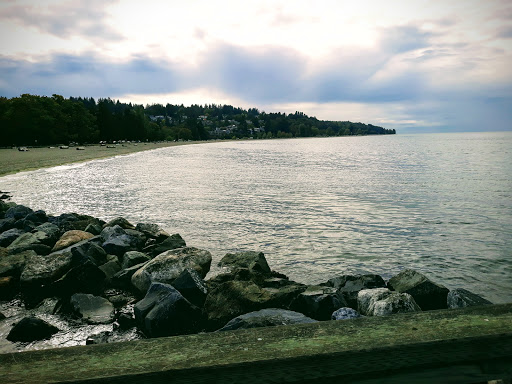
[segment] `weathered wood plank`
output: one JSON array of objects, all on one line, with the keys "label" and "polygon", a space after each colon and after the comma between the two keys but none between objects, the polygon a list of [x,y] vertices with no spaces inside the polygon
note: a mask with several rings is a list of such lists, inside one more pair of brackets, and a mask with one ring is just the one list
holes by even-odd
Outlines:
[{"label": "weathered wood plank", "polygon": [[0,355],[0,378],[3,383],[78,382],[121,383],[274,383],[307,383],[326,382],[329,378],[341,382],[419,382],[431,382],[434,376],[436,382],[478,382],[512,376],[512,303],[455,310],[436,311],[380,317],[225,332],[144,340],[122,343],[65,348]]}]

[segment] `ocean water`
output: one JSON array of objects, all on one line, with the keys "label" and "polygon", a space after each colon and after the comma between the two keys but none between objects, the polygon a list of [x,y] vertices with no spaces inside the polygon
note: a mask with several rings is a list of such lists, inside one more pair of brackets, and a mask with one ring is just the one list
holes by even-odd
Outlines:
[{"label": "ocean water", "polygon": [[271,267],[302,283],[318,283],[338,275],[350,273],[379,273],[386,279],[406,268],[413,268],[451,289],[461,287],[471,290],[496,303],[512,302],[512,132],[375,136],[226,142],[173,147],[108,159],[21,173],[0,178],[0,190],[12,192],[14,201],[55,215],[66,212],[84,213],[108,220],[121,215],[134,223],[141,222],[157,223],[170,233],[180,233],[188,245],[210,250],[214,259],[212,274],[217,271],[215,265],[225,253],[243,250],[263,251]]}]

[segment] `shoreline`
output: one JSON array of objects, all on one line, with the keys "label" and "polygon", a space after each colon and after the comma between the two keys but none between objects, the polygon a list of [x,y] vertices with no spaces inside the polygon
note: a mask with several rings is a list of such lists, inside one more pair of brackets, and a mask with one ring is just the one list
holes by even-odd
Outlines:
[{"label": "shoreline", "polygon": [[128,143],[111,148],[97,144],[83,147],[85,150],[76,150],[80,147],[70,147],[66,149],[61,149],[57,146],[53,147],[34,147],[25,152],[16,149],[6,148],[0,149],[0,177],[28,171],[32,171],[45,168],[78,163],[124,155],[162,148],[185,145],[200,144],[225,141],[227,140],[216,140],[214,141],[202,141],[143,143]]}]

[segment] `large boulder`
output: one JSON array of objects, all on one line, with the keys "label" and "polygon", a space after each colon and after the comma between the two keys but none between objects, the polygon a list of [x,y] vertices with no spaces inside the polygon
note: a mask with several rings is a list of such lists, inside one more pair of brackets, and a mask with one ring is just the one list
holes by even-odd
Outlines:
[{"label": "large boulder", "polygon": [[29,250],[33,250],[37,253],[43,255],[48,255],[52,249],[50,247],[41,243],[37,236],[34,234],[29,232],[23,234],[11,243],[7,248],[11,254],[23,252]]},{"label": "large boulder", "polygon": [[104,241],[102,245],[103,249],[109,254],[118,255],[116,256],[122,257],[126,252],[130,251],[139,250],[143,245],[145,241],[142,234],[139,232],[128,229],[124,229],[118,225],[111,227],[105,227],[100,235]]},{"label": "large boulder", "polygon": [[12,218],[15,220],[19,220],[24,218],[31,213],[33,213],[32,209],[22,205],[15,205],[7,210],[5,213],[4,218],[9,219],[7,218]]},{"label": "large boulder", "polygon": [[51,247],[53,247],[60,237],[61,233],[60,228],[54,224],[47,222],[36,227],[33,232],[36,237],[41,243]]},{"label": "large boulder", "polygon": [[124,229],[135,229],[135,226],[132,224],[126,219],[122,217],[118,217],[104,224],[104,227],[113,227],[117,225]]},{"label": "large boulder", "polygon": [[0,247],[8,247],[12,242],[25,233],[25,231],[21,229],[16,228],[12,228],[0,234]]},{"label": "large boulder", "polygon": [[148,262],[143,263],[127,268],[123,269],[117,272],[111,279],[111,284],[116,287],[129,290],[134,288],[131,283],[131,279],[134,273],[145,265]]},{"label": "large boulder", "polygon": [[373,274],[367,274],[363,275],[342,275],[328,280],[327,285],[336,288],[343,296],[349,307],[356,309],[357,307],[357,298],[358,292],[364,289],[385,288],[386,284],[381,276]]},{"label": "large boulder", "polygon": [[114,306],[105,298],[89,294],[77,293],[70,297],[70,304],[74,314],[89,324],[104,324],[111,323],[114,318]]},{"label": "large boulder", "polygon": [[183,238],[178,234],[173,234],[162,241],[158,243],[152,244],[148,246],[144,247],[142,251],[147,254],[151,257],[154,257],[158,255],[167,251],[176,249],[186,247],[186,244]]},{"label": "large boulder", "polygon": [[177,277],[187,268],[195,270],[204,279],[210,268],[212,258],[210,252],[191,247],[186,247],[173,250],[167,251],[157,256],[133,274],[131,281],[134,287],[142,293],[146,292],[152,282],[160,282],[168,284],[172,284]]},{"label": "large boulder", "polygon": [[135,305],[134,310],[135,318],[139,328],[149,337],[156,337],[177,335],[197,332],[200,328],[202,323],[202,317],[201,310],[192,304],[182,296],[180,292],[170,285],[161,283],[152,283],[145,297]]},{"label": "large boulder", "polygon": [[83,263],[87,260],[89,260],[98,266],[102,265],[107,262],[107,254],[105,251],[97,242],[99,239],[98,237],[94,237],[86,241],[80,242],[71,247],[71,251],[73,255],[77,260],[81,259]]},{"label": "large boulder", "polygon": [[5,277],[0,277],[0,300],[9,300],[13,298],[16,294],[18,291],[18,280],[12,276],[3,276]]},{"label": "large boulder", "polygon": [[10,229],[15,228],[16,220],[13,218],[2,218],[4,219],[0,219],[0,233],[1,233]]},{"label": "large boulder", "polygon": [[71,230],[64,233],[59,239],[54,246],[52,250],[54,252],[68,247],[72,245],[91,238],[95,236],[88,232],[83,231],[79,230]]},{"label": "large boulder", "polygon": [[262,252],[247,251],[245,252],[240,252],[232,254],[230,253],[226,254],[220,261],[218,264],[221,267],[226,267],[232,270],[242,268],[247,269],[252,272],[257,272],[265,274],[269,274],[271,270]]},{"label": "large boulder", "polygon": [[359,312],[367,316],[381,316],[399,313],[403,313],[421,311],[421,308],[416,303],[411,295],[404,293],[400,293],[388,290],[384,288],[376,288],[378,289],[361,290],[358,295]]},{"label": "large boulder", "polygon": [[10,255],[0,258],[0,277],[7,276],[12,276],[18,278],[20,277],[21,273],[25,266],[26,262],[30,257],[37,256],[36,251],[29,250],[16,254]]},{"label": "large boulder", "polygon": [[231,320],[223,327],[218,331],[224,331],[240,329],[286,325],[310,323],[316,322],[316,320],[310,318],[301,313],[283,309],[269,308],[241,315]]},{"label": "large boulder", "polygon": [[53,283],[50,289],[55,295],[62,297],[68,297],[75,293],[88,293],[97,295],[101,293],[103,290],[106,277],[105,273],[89,259],[83,260],[84,259],[78,260],[74,257],[73,267],[60,278]]},{"label": "large boulder", "polygon": [[64,232],[71,230],[80,230],[85,231],[88,225],[92,224],[96,225],[103,226],[104,222],[96,218],[86,215],[82,215],[74,213],[66,213],[58,216],[53,217],[49,217],[49,222],[50,222],[56,225]]},{"label": "large boulder", "polygon": [[139,264],[144,263],[150,260],[150,257],[148,256],[144,253],[136,251],[128,251],[123,255],[122,259],[122,263],[121,267],[124,269],[129,268],[135,265]]},{"label": "large boulder", "polygon": [[158,243],[159,243],[170,237],[170,234],[163,230],[156,224],[154,224],[138,223],[135,228],[135,230],[136,230],[143,233],[147,238],[155,239],[157,244]]},{"label": "large boulder", "polygon": [[413,270],[408,269],[401,272],[397,275],[391,278],[388,283],[388,288],[401,293],[407,293],[411,295],[422,310],[428,310],[443,309],[447,308],[447,297],[449,290],[444,286],[434,283],[422,274]]},{"label": "large boulder", "polygon": [[300,312],[316,320],[329,320],[333,312],[339,308],[347,306],[347,304],[341,294],[337,292],[336,288],[323,286],[309,286],[306,290],[299,294],[295,300],[291,303],[290,308],[295,311]]},{"label": "large boulder", "polygon": [[7,337],[7,340],[14,342],[30,342],[49,338],[60,330],[58,328],[36,317],[26,317],[21,320],[12,328]]},{"label": "large boulder", "polygon": [[462,308],[472,306],[488,305],[493,303],[465,289],[459,288],[453,290],[449,292],[447,298],[447,302],[448,308]]},{"label": "large boulder", "polygon": [[193,304],[199,307],[202,307],[206,298],[208,290],[206,285],[204,281],[196,270],[191,269],[187,268],[173,281],[172,286],[178,290],[185,298]]}]

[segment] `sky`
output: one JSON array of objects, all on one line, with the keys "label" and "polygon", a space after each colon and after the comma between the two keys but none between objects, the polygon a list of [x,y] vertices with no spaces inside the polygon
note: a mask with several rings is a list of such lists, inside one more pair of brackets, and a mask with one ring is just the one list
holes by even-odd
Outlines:
[{"label": "sky", "polygon": [[258,1],[90,0],[0,0],[0,96],[13,97],[23,94],[76,96],[117,99],[138,104],[228,104],[244,108],[257,107],[260,111],[290,113],[300,111],[323,120],[347,120],[374,124],[406,133],[512,130],[512,0],[406,0],[373,1],[369,0]]}]

